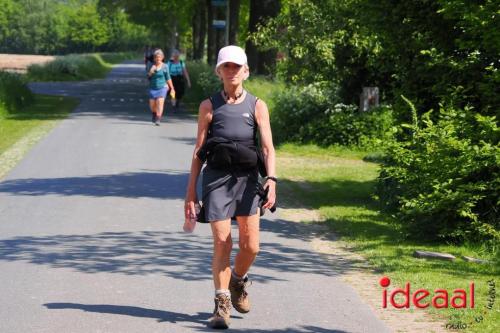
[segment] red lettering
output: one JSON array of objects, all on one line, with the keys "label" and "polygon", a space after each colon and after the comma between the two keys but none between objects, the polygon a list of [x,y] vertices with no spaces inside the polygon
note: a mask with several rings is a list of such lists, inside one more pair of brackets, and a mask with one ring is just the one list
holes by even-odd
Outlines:
[{"label": "red lettering", "polygon": [[[467,294],[466,294],[465,290],[461,289],[456,289],[455,291],[454,289],[454,294],[462,294],[460,295],[456,295],[451,298],[451,304],[453,308],[466,308],[467,306],[467,302],[466,298]],[[459,306],[456,302],[457,299],[461,299],[462,301],[462,302]]]},{"label": "red lettering", "polygon": [[387,308],[387,289],[384,289],[383,291],[383,295],[382,306],[383,308]]},{"label": "red lettering", "polygon": [[[393,307],[398,308],[409,308],[410,294],[410,284],[408,281],[405,286],[405,289],[398,288],[394,290],[391,294],[391,296],[390,300]],[[405,296],[405,300],[403,304],[397,304],[395,301],[395,295],[399,294],[399,293],[403,294]]]},{"label": "red lettering", "polygon": [[475,304],[475,289],[474,282],[471,282],[470,285],[470,290],[471,300],[470,305],[471,303],[471,308],[474,308]]},{"label": "red lettering", "polygon": [[[426,289],[418,289],[413,295],[413,304],[418,308],[427,308],[430,304],[431,303],[420,304],[419,302],[430,294]],[[421,293],[424,295],[419,296],[417,295]]]},{"label": "red lettering", "polygon": [[[436,295],[432,298],[432,303],[433,307],[438,308],[448,308],[448,293],[446,290],[442,289],[436,289],[435,291]],[[439,304],[437,301],[438,299],[442,299],[443,301],[443,303]],[[438,294],[440,293],[441,295]]]}]

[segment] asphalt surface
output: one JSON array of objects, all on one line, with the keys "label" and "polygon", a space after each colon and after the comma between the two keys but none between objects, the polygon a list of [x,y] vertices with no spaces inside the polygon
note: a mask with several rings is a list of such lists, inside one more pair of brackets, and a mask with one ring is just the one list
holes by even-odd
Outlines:
[{"label": "asphalt surface", "polygon": [[[117,66],[106,79],[75,83],[39,83],[30,85],[37,92],[81,97],[81,103],[73,113],[32,149],[22,161],[0,183],[0,333],[21,332],[198,332],[213,331],[205,326],[213,308],[213,287],[211,279],[211,239],[208,225],[199,224],[193,234],[182,233],[183,201],[196,130],[196,118],[169,110],[161,126],[151,125],[142,65],[132,62]],[[249,290],[252,304],[251,312],[244,315],[234,312],[230,332],[389,332],[351,287],[340,281],[339,276],[350,267],[334,264],[337,258],[313,252],[309,240],[313,236],[294,223],[280,220],[276,214],[267,214],[262,222],[261,251],[250,273],[253,283]]]}]

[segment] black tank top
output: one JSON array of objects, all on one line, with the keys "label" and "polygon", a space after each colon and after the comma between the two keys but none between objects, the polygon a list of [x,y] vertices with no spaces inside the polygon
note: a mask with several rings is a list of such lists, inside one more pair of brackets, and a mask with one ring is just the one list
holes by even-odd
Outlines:
[{"label": "black tank top", "polygon": [[255,108],[258,98],[247,92],[244,100],[238,104],[227,104],[220,92],[213,95],[210,98],[213,110],[212,121],[210,126],[209,137],[221,137],[235,141],[255,141],[256,137],[257,124],[255,118]]}]

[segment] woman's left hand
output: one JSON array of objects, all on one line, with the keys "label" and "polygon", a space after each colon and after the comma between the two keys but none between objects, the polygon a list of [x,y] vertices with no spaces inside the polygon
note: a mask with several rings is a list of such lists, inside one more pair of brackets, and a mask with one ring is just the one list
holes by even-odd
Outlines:
[{"label": "woman's left hand", "polygon": [[275,182],[272,180],[267,180],[264,186],[264,188],[269,188],[269,189],[266,202],[263,206],[263,208],[269,209],[274,206],[274,205],[276,201],[276,182]]}]

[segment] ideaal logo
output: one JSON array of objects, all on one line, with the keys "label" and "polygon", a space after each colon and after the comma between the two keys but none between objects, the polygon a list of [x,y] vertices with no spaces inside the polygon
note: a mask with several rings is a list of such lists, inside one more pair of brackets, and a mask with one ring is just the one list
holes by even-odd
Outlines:
[{"label": "ideaal logo", "polygon": [[[389,303],[395,308],[410,308],[410,301],[416,308],[426,308],[432,305],[435,308],[448,308],[450,304],[454,308],[468,308],[473,309],[475,306],[475,286],[473,281],[469,283],[468,289],[454,289],[451,293],[444,289],[435,289],[433,293],[426,289],[418,289],[412,292],[410,282],[406,283],[404,288],[396,288],[388,292],[387,288],[391,282],[388,277],[382,277],[379,282],[383,289],[382,307],[387,308]],[[487,285],[489,286],[487,303],[481,315],[476,316],[473,321],[466,323],[463,322],[449,323],[444,326],[449,329],[466,329],[477,323],[481,323],[484,319],[483,315],[493,308],[496,296],[496,288],[494,280],[489,280]],[[400,304],[396,300],[397,295],[401,295],[404,301]],[[426,297],[431,296],[430,300]]]},{"label": "ideaal logo", "polygon": [[[395,308],[410,308],[410,301],[416,308],[426,308],[430,306],[438,309],[441,308],[448,308],[450,305],[454,308],[474,308],[475,304],[474,282],[470,282],[468,289],[456,289],[450,294],[446,289],[435,289],[433,293],[426,289],[418,289],[412,292],[410,282],[406,283],[404,288],[396,288],[388,292],[387,288],[390,284],[391,280],[387,277],[382,277],[379,282],[383,288],[382,308],[388,308],[388,302]],[[400,294],[404,299],[403,303],[398,303],[395,298]],[[428,299],[429,295],[431,299]]]}]

